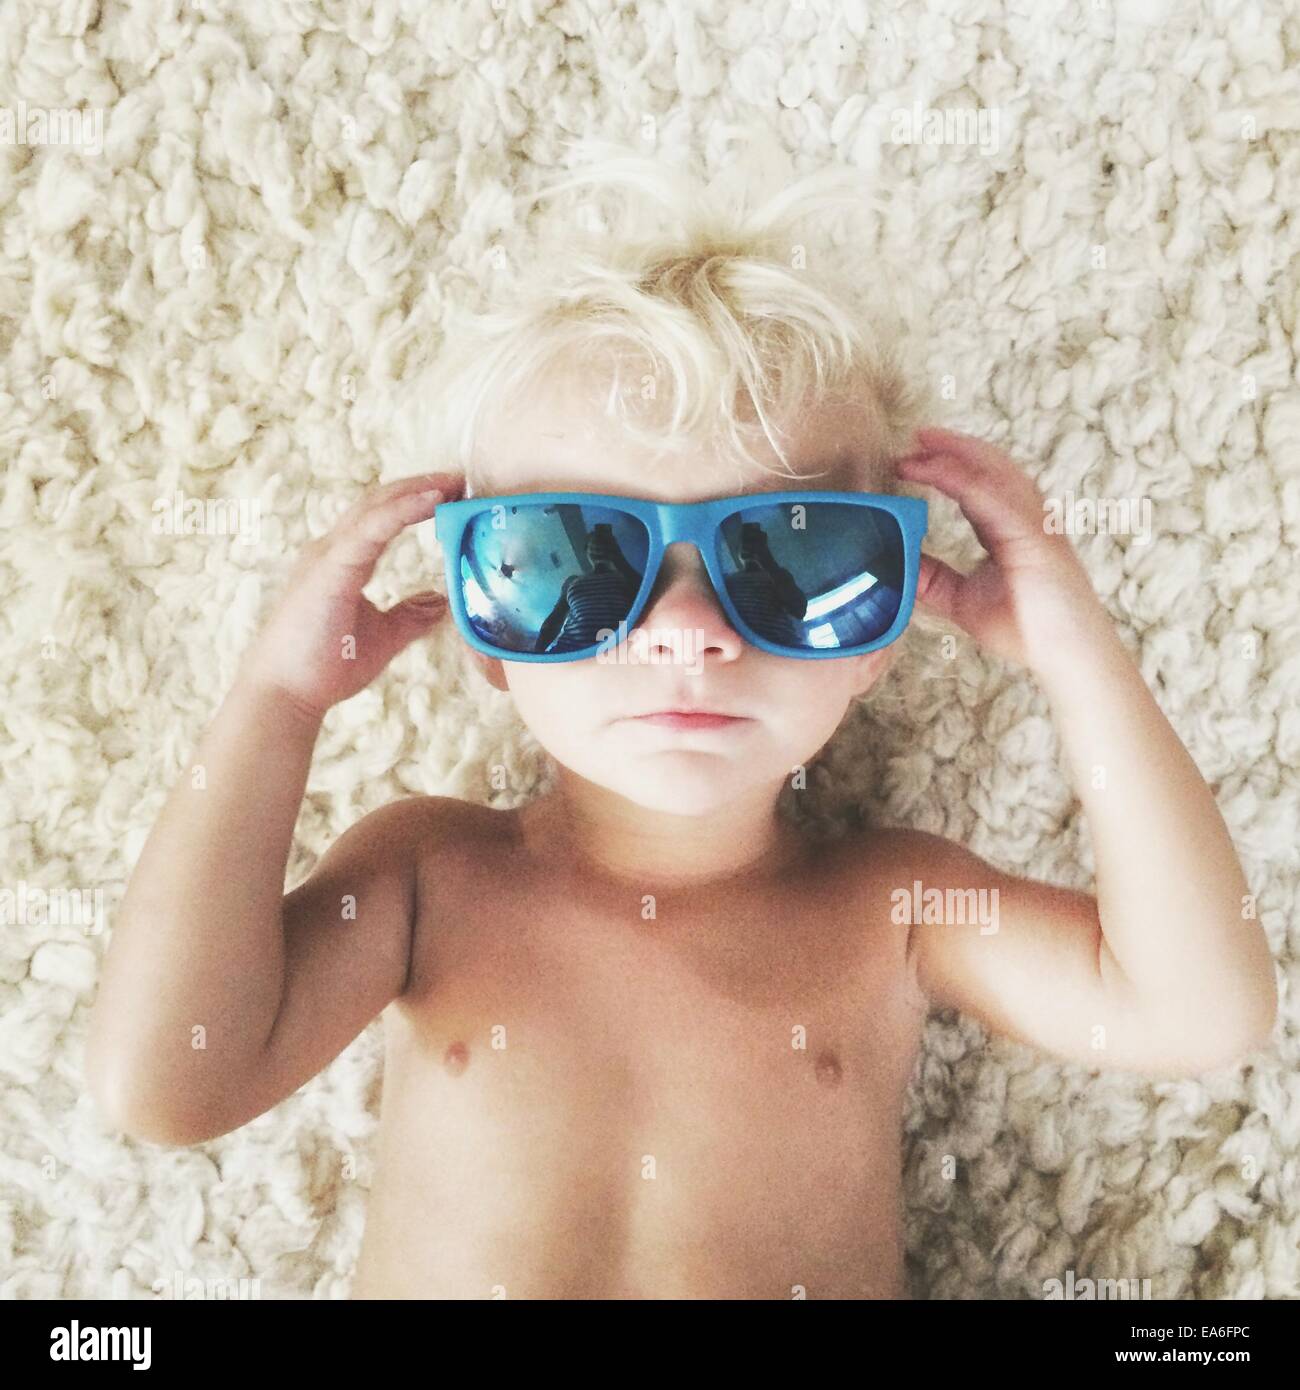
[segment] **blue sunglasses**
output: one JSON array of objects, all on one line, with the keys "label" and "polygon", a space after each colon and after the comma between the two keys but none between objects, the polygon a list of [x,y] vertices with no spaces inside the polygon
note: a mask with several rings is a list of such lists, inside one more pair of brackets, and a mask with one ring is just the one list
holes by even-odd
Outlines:
[{"label": "blue sunglasses", "polygon": [[591,658],[619,644],[637,624],[650,598],[667,545],[682,540],[696,545],[729,624],[750,644],[775,655],[813,659],[855,656],[888,645],[902,633],[912,613],[928,509],[921,499],[859,492],[802,492],[752,494],[681,504],[586,492],[533,493],[466,499],[439,504],[434,515],[435,533],[444,553],[449,603],[458,628],[471,647],[493,658],[556,663]]}]

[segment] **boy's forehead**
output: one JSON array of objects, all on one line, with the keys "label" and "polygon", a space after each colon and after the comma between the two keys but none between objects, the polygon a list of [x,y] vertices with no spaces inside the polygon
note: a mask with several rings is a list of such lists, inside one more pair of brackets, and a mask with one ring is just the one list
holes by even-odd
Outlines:
[{"label": "boy's forehead", "polygon": [[558,392],[553,398],[526,400],[496,414],[482,433],[476,451],[477,491],[483,495],[552,491],[600,492],[668,501],[691,501],[735,493],[789,490],[870,490],[880,481],[869,476],[870,417],[865,408],[849,403],[819,402],[787,426],[782,442],[790,472],[765,438],[749,445],[764,467],[743,470],[703,443],[677,454],[658,451],[631,438],[601,412]]}]

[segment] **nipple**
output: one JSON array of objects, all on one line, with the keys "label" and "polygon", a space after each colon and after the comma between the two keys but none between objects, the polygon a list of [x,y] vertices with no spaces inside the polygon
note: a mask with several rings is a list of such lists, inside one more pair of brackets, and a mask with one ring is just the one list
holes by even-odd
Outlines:
[{"label": "nipple", "polygon": [[448,1046],[443,1059],[445,1068],[453,1075],[460,1075],[467,1066],[469,1054],[467,1046],[464,1042],[457,1040]]},{"label": "nipple", "polygon": [[834,1052],[825,1049],[817,1059],[815,1070],[816,1078],[821,1085],[831,1087],[838,1085],[842,1076],[842,1067]]}]

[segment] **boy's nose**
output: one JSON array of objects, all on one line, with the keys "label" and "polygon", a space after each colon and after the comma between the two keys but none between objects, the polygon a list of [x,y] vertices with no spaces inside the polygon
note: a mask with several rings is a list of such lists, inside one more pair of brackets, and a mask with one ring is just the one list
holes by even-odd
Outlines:
[{"label": "boy's nose", "polygon": [[668,646],[668,633],[691,631],[694,635],[691,649],[732,660],[744,650],[744,640],[731,626],[715,594],[701,555],[693,542],[676,542],[666,546],[661,567],[645,609],[634,630],[655,629],[647,635],[655,639],[652,645]]}]

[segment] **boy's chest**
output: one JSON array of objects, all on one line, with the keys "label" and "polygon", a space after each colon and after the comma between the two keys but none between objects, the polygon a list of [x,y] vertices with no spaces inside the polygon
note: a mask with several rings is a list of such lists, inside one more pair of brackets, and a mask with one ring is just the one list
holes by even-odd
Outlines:
[{"label": "boy's chest", "polygon": [[[449,928],[413,962],[413,986],[388,1017],[379,1220],[397,1246],[408,1229],[441,1230],[449,1210],[484,1267],[512,1268],[516,1285],[540,1289],[561,1268],[586,1292],[633,1289],[786,1296],[792,1284],[859,1297],[865,1276],[891,1290],[899,1265],[900,1108],[923,1022],[905,988],[904,945],[888,925],[854,921],[854,905],[828,884],[809,885],[802,900],[744,897],[728,903],[663,894],[622,899],[490,873],[460,875],[456,897],[439,904]],[[428,1279],[460,1258],[448,1245],[434,1244]],[[456,1279],[478,1279],[476,1254]],[[426,1248],[412,1237],[405,1259]]]},{"label": "boy's chest", "polygon": [[722,894],[593,889],[565,878],[485,873],[478,884],[462,878],[454,903],[442,900],[442,933],[434,922],[420,924],[410,990],[400,1005],[412,1045],[443,1066],[450,1082],[467,1073],[473,1055],[521,1088],[597,1086],[603,1093],[619,1077],[622,1100],[661,1114],[666,1106],[691,1107],[707,1096],[712,1113],[725,1113],[732,1098],[751,1115],[765,1107],[850,1118],[878,1101],[892,1106],[910,1074],[924,1019],[908,979],[905,938],[889,920],[866,920],[863,878],[832,857],[818,876],[789,891]]}]

